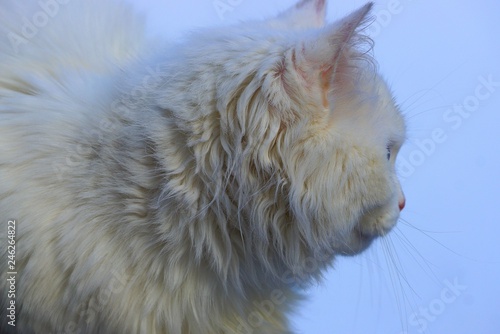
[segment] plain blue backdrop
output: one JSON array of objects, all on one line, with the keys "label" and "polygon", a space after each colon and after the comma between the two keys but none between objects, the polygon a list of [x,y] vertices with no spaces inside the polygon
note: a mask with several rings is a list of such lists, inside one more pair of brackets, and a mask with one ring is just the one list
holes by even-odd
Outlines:
[{"label": "plain blue backdrop", "polygon": [[[339,259],[322,284],[307,291],[308,298],[293,317],[295,332],[306,334],[401,334],[405,333],[466,334],[500,334],[500,220],[498,216],[500,205],[500,25],[500,2],[491,0],[461,1],[379,0],[373,11],[375,19],[369,31],[375,41],[375,53],[381,72],[390,84],[409,124],[408,141],[398,157],[398,168],[408,203],[398,227],[386,238],[380,240],[368,251],[359,257]],[[174,40],[190,29],[206,26],[231,24],[242,20],[269,17],[294,4],[294,0],[191,0],[186,2],[161,0],[129,0],[147,15],[149,32]],[[364,1],[329,1],[327,18],[331,22],[362,5]]]}]

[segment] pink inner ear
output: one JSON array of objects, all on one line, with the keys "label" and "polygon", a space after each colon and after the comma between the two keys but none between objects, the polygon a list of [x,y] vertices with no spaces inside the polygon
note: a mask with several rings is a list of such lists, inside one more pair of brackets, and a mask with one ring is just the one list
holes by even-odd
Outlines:
[{"label": "pink inner ear", "polygon": [[304,0],[296,4],[296,8],[299,9],[300,9],[308,4],[312,2],[314,2],[314,4],[316,11],[317,14],[322,14],[325,8],[325,6],[326,0]]},{"label": "pink inner ear", "polygon": [[[329,108],[329,101],[328,96],[332,79],[332,73],[334,69],[333,62],[324,63],[322,62],[314,62],[307,58],[307,52],[306,45],[302,44],[300,51],[294,48],[291,52],[291,61],[293,69],[298,76],[300,81],[300,84],[304,89],[312,94],[320,94],[321,98],[321,103],[324,108]],[[286,88],[287,86],[285,77],[283,76],[285,91],[289,92]],[[283,73],[287,70],[286,69],[282,69]]]},{"label": "pink inner ear", "polygon": [[[369,3],[336,23],[319,30],[296,42],[295,46],[286,51],[285,60],[278,69],[276,76],[281,77],[286,92],[290,95],[295,95],[299,92],[304,92],[317,106],[321,105],[325,108],[329,107],[329,95],[331,91],[345,90],[351,88],[354,66],[351,60],[357,57],[356,48],[358,43],[364,40],[358,34],[358,29],[363,23],[372,5]],[[307,7],[309,13],[315,10],[322,10],[326,0],[307,0],[299,3],[297,7],[303,10]]]},{"label": "pink inner ear", "polygon": [[325,5],[326,1],[324,0],[318,0],[320,1],[316,1],[316,10],[318,14],[322,13],[324,11],[325,7]]},{"label": "pink inner ear", "polygon": [[322,100],[323,107],[328,108],[329,108],[329,102],[328,95],[330,91],[330,87],[333,68],[331,66],[326,69],[321,71],[320,78],[321,82]]},{"label": "pink inner ear", "polygon": [[326,12],[326,0],[302,0],[293,7],[286,12],[285,11],[285,15],[290,15],[299,18],[299,21],[305,22],[307,24],[304,26],[315,27],[320,27],[324,25],[324,23]]}]

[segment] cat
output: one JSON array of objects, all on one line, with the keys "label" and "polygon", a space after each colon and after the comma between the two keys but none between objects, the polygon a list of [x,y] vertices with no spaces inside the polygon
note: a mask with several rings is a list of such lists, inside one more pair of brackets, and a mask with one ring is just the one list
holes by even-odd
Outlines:
[{"label": "cat", "polygon": [[[371,55],[371,41],[366,34],[372,2],[334,23],[325,24],[326,0],[303,0],[274,18],[191,32],[179,41],[160,44],[145,37],[144,20],[125,4],[114,0],[57,1],[6,1],[0,5],[0,160],[1,273],[14,272],[12,280],[1,279],[2,333],[163,333],[174,334],[291,333],[289,314],[302,297],[302,289],[318,279],[337,257],[358,254],[395,225],[406,202],[393,166],[398,152],[405,139],[405,121]],[[8,244],[15,246],[14,261],[7,266]],[[7,219],[16,229],[7,238]]]}]

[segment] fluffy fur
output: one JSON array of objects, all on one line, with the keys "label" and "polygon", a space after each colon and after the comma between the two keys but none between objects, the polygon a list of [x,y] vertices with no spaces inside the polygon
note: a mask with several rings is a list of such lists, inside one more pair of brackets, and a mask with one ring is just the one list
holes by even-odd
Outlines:
[{"label": "fluffy fur", "polygon": [[[161,333],[176,334],[289,333],[286,314],[299,296],[297,288],[314,281],[337,255],[356,254],[365,249],[373,239],[388,232],[397,220],[405,201],[394,171],[394,158],[405,137],[404,122],[385,83],[377,73],[363,30],[371,3],[334,24],[324,25],[325,0],[304,0],[273,19],[193,32],[178,43],[160,49],[145,41],[141,22],[124,4],[99,0],[55,2],[46,11],[39,2],[6,0],[0,4],[0,216],[4,225],[9,218],[17,220],[16,241],[16,325],[17,333]],[[1,275],[7,273],[6,229],[1,234]],[[52,13],[44,27],[26,23],[42,10]],[[7,282],[0,280],[1,314],[7,308]],[[12,328],[2,314],[2,333]]]}]

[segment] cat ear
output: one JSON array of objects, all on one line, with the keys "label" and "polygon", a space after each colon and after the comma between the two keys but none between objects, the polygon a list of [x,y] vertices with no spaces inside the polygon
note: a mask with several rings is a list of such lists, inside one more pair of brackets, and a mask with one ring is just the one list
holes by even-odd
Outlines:
[{"label": "cat ear", "polygon": [[355,67],[354,61],[360,54],[360,45],[366,42],[368,38],[360,32],[365,25],[369,13],[374,3],[369,3],[344,18],[302,39],[287,52],[285,63],[285,72],[291,75],[285,75],[282,80],[292,80],[284,83],[286,87],[293,87],[293,81],[299,84],[299,91],[306,90],[307,96],[320,100],[324,107],[328,107],[328,95],[332,88],[345,87],[349,83],[344,81],[351,77],[352,72]]},{"label": "cat ear", "polygon": [[280,23],[289,28],[316,28],[324,26],[326,11],[326,0],[303,0],[279,15],[272,23]]}]

